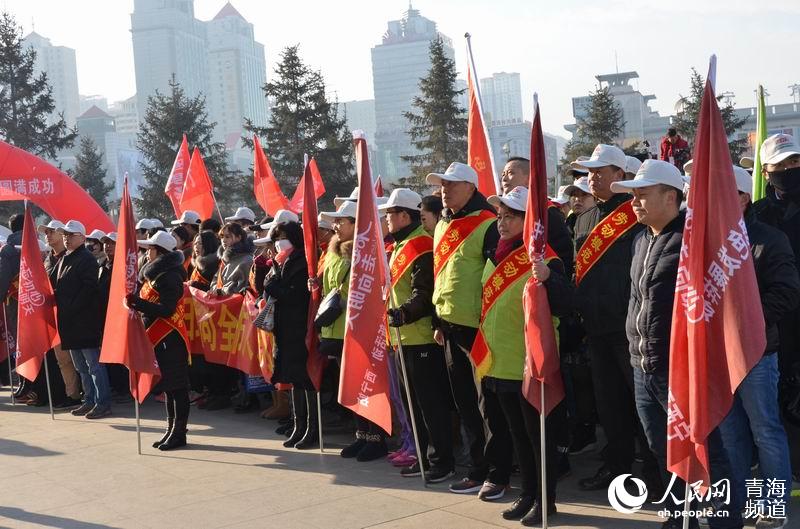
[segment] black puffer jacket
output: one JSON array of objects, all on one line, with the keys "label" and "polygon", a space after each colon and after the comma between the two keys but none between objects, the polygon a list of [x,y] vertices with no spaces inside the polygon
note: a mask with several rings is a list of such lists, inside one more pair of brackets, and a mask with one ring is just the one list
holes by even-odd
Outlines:
[{"label": "black puffer jacket", "polygon": [[[644,226],[637,224],[615,241],[601,258],[584,277],[575,292],[576,307],[583,320],[587,336],[600,336],[625,332],[628,305],[630,296],[630,270],[633,253],[633,241],[637,234],[642,231]],[[576,248],[579,249],[591,231],[599,222],[623,203],[631,199],[629,194],[616,194],[609,200],[601,203],[578,216],[575,225]],[[576,254],[576,260],[581,256]]]},{"label": "black puffer jacket", "polygon": [[[175,313],[177,306],[183,295],[186,274],[183,266],[184,256],[181,251],[173,251],[145,264],[141,274],[159,294],[158,302],[152,303],[135,296],[130,303],[131,308],[141,312],[147,328],[159,318],[169,318]],[[158,392],[188,389],[188,354],[183,340],[177,331],[173,330],[153,348],[161,373],[161,378],[154,391]]]},{"label": "black puffer jacket", "polygon": [[22,231],[12,233],[8,237],[6,243],[0,250],[0,301],[5,300],[12,283],[19,274],[21,252],[14,246],[21,245],[22,241]]},{"label": "black puffer jacket", "polygon": [[548,225],[547,242],[556,253],[560,259],[565,270],[567,277],[571,277],[574,272],[574,248],[572,239],[572,235],[566,223],[566,219],[558,207],[547,207],[548,219]]},{"label": "black puffer jacket", "polygon": [[648,373],[664,373],[668,370],[671,326],[674,296],[686,212],[682,211],[655,237],[649,228],[639,232],[634,242],[634,253],[630,272],[631,292],[627,315],[626,329],[631,357],[631,365]]},{"label": "black puffer jacket", "polygon": [[55,285],[55,296],[57,307],[58,329],[63,349],[100,348],[103,322],[101,322],[98,289],[98,264],[92,253],[84,245],[63,256],[57,268],[57,279]]}]

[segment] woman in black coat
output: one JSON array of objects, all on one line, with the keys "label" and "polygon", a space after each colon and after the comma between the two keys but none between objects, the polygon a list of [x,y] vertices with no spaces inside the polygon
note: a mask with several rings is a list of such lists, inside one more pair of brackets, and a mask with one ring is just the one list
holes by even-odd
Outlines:
[{"label": "woman in black coat", "polygon": [[[144,266],[141,274],[145,282],[140,289],[139,295],[129,294],[127,298],[128,306],[142,313],[145,325],[148,329],[162,320],[169,320],[177,311],[183,294],[186,277],[183,252],[175,251],[176,241],[168,232],[159,232],[146,241],[139,241],[139,245],[147,248],[147,262]],[[162,375],[153,391],[166,393],[166,407],[168,426],[166,433],[159,441],[153,443],[153,447],[164,451],[185,446],[189,411],[188,380],[188,354],[185,342],[179,331],[173,328],[154,346],[155,355]],[[178,323],[182,327],[182,318]]]},{"label": "woman in black coat", "polygon": [[275,226],[271,236],[274,242],[276,255],[272,260],[273,265],[265,281],[263,295],[265,299],[271,298],[275,299],[274,332],[275,339],[274,368],[271,383],[288,383],[293,385],[292,395],[293,407],[293,429],[289,438],[284,442],[284,446],[302,449],[316,447],[318,442],[316,399],[314,387],[309,378],[306,366],[308,355],[306,344],[307,323],[309,300],[307,265],[304,250],[302,228],[296,221]]}]

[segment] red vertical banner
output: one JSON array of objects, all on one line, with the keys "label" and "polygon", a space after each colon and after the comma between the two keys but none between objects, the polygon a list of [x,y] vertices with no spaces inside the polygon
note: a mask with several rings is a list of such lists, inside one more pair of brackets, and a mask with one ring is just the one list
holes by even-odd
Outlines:
[{"label": "red vertical banner", "polygon": [[[306,166],[302,180],[303,186],[303,194],[302,209],[304,248],[309,279],[317,276],[319,247],[317,237],[318,222],[317,191],[313,181],[313,169],[317,165],[313,159]],[[305,342],[308,350],[307,369],[309,376],[317,391],[319,391],[326,359],[319,354],[318,348],[319,340],[317,331],[314,325],[314,320],[321,300],[319,289],[313,289],[311,293],[307,319],[307,332]]]},{"label": "red vertical banner", "polygon": [[45,269],[37,235],[36,226],[32,216],[30,206],[26,206],[19,271],[17,345],[18,352],[17,363],[17,372],[29,381],[34,381],[38,375],[46,352],[59,342],[56,320],[56,304],[51,284]]},{"label": "red vertical banner", "polygon": [[714,92],[715,60],[713,56],[702,100],[693,158],[692,177],[677,276],[671,333],[667,436],[667,468],[689,483],[702,481],[704,487],[709,486],[709,460],[707,437],[731,409],[735,389],[762,356],[766,347],[765,324],[761,304],[752,302],[760,299],[746,227],[743,219],[728,146],[728,141]]},{"label": "red vertical banner", "polygon": [[129,308],[125,302],[126,295],[137,292],[138,264],[138,248],[132,207],[126,178],[124,186],[117,231],[118,237],[115,251],[105,327],[101,349],[100,361],[104,363],[116,363],[125,365],[129,369],[131,393],[141,404],[160,378],[160,372],[153,347],[146,335],[144,324],[138,311]]},{"label": "red vertical banner", "polygon": [[180,201],[186,178],[186,174],[190,165],[190,156],[188,146],[187,138],[184,133],[182,141],[177,154],[165,188],[165,193],[170,201],[177,219],[180,218],[183,212],[180,206]]},{"label": "red vertical banner", "polygon": [[370,173],[366,139],[354,136],[359,188],[359,195],[346,315],[346,321],[338,400],[342,405],[391,433],[392,423],[389,387],[384,297],[389,288],[386,258],[373,185]]},{"label": "red vertical banner", "polygon": [[488,131],[484,122],[478,79],[473,60],[469,34],[467,34],[468,72],[468,103],[467,152],[468,164],[478,173],[478,189],[484,196],[488,196],[501,193],[501,188],[494,169],[494,163],[488,136]]},{"label": "red vertical banner", "polygon": [[215,206],[215,201],[213,193],[213,185],[199,150],[196,146],[191,157],[189,167],[179,205],[182,211],[189,210],[195,211],[199,214],[201,219],[211,218],[213,214]]},{"label": "red vertical banner", "polygon": [[274,216],[279,209],[290,209],[288,201],[281,190],[278,182],[273,173],[266,156],[261,147],[258,137],[253,135],[254,161],[254,193],[256,200],[263,210],[270,216]]}]

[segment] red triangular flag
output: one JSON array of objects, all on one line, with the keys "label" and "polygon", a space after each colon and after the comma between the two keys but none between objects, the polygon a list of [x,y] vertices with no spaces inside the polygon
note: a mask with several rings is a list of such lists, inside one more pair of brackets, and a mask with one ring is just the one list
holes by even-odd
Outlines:
[{"label": "red triangular flag", "polygon": [[667,469],[690,483],[703,480],[703,488],[709,486],[709,463],[707,437],[730,410],[735,390],[751,368],[761,359],[766,347],[765,324],[761,304],[753,301],[760,299],[747,232],[743,219],[732,167],[727,137],[713,88],[715,61],[713,57],[703,96],[693,156],[692,178],[677,277],[671,334],[667,437]]},{"label": "red triangular flag", "polygon": [[379,174],[376,179],[374,184],[376,197],[383,197],[384,195],[384,190],[382,184],[381,177]]},{"label": "red triangular flag", "polygon": [[136,239],[134,218],[126,179],[124,183],[123,193],[117,230],[118,238],[115,250],[110,289],[100,361],[104,363],[115,363],[124,365],[129,369],[131,393],[140,403],[144,400],[160,377],[160,374],[153,347],[146,335],[143,322],[138,312],[127,307],[124,301],[128,293],[136,293],[138,273],[138,247]]},{"label": "red triangular flag", "polygon": [[181,196],[179,206],[182,211],[191,210],[197,212],[201,219],[211,218],[213,214],[215,206],[215,201],[213,193],[213,185],[207,171],[201,154],[196,146],[192,154],[183,192]]},{"label": "red triangular flag", "polygon": [[342,405],[379,426],[391,435],[392,422],[390,405],[384,294],[389,289],[386,259],[373,184],[370,173],[366,140],[359,136],[355,141],[355,147],[359,185],[359,196],[355,232],[355,241],[351,267],[338,400]]},{"label": "red triangular flag", "polygon": [[180,200],[183,192],[186,174],[190,165],[190,156],[188,146],[187,138],[184,133],[182,141],[177,154],[165,188],[165,193],[171,202],[176,218],[180,218],[183,212],[180,206]]},{"label": "red triangular flag", "polygon": [[[309,279],[317,276],[319,250],[317,236],[318,220],[317,199],[313,172],[316,165],[313,157],[306,167],[301,182],[303,186],[302,214],[303,224],[304,247]],[[307,332],[305,342],[308,350],[307,369],[309,376],[317,391],[319,391],[326,359],[318,353],[318,334],[314,324],[314,321],[320,301],[320,290],[316,289],[311,291],[307,322]]]},{"label": "red triangular flag", "polygon": [[258,137],[253,135],[254,161],[254,194],[257,202],[268,215],[273,216],[281,209],[290,209],[289,202],[281,190],[278,182],[273,173],[266,156],[261,147]]},{"label": "red triangular flag", "polygon": [[17,372],[29,381],[34,381],[38,376],[45,353],[59,342],[55,313],[56,305],[51,283],[44,267],[42,256],[36,232],[36,226],[31,213],[30,207],[26,207],[20,260],[18,302],[17,346],[18,353],[17,364]]},{"label": "red triangular flag", "polygon": [[487,130],[484,123],[481,109],[479,89],[474,80],[477,76],[474,71],[474,65],[470,49],[468,46],[468,106],[468,120],[467,153],[468,163],[478,174],[478,189],[484,196],[488,196],[501,193],[501,189],[495,175],[493,159],[489,143]]},{"label": "red triangular flag", "polygon": [[[545,285],[530,276],[526,283],[523,294],[523,310],[527,324],[525,330],[526,360],[523,378],[523,393],[528,401],[546,416],[564,397],[564,390],[555,331]],[[544,259],[547,243],[547,177],[543,135],[538,101],[535,100],[530,152],[530,180],[523,238],[532,263]],[[542,404],[542,389],[544,389],[544,404]]]},{"label": "red triangular flag", "polygon": [[[317,200],[325,194],[326,190],[315,159],[311,158],[309,165],[313,183],[313,188],[315,196],[315,200]],[[303,211],[304,198],[305,192],[305,178],[306,170],[300,181],[290,202],[289,209],[296,213],[299,213]]]}]

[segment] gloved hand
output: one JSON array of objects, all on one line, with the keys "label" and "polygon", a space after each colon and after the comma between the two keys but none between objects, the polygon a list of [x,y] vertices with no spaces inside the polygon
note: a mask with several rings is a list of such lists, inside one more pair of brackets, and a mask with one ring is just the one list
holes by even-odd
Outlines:
[{"label": "gloved hand", "polygon": [[139,300],[140,298],[136,294],[130,293],[126,295],[125,299],[126,305],[130,308],[135,308],[136,304]]},{"label": "gloved hand", "polygon": [[392,309],[388,309],[387,312],[388,322],[389,326],[394,327],[402,327],[405,323],[405,317],[402,309],[396,308]]}]

